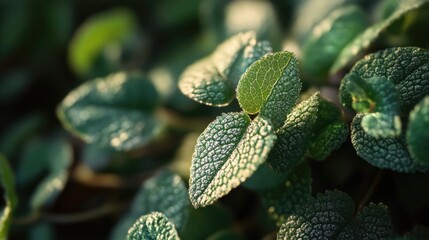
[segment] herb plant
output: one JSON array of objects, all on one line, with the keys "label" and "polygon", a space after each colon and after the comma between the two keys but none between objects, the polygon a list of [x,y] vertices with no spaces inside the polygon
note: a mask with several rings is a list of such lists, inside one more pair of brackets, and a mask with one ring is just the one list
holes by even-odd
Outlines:
[{"label": "herb plant", "polygon": [[[41,101],[42,112],[5,109],[0,136],[0,181],[4,198],[0,222],[0,239],[199,239],[429,239],[429,191],[426,186],[429,182],[429,56],[427,36],[429,0],[404,0],[256,1],[204,1],[187,0],[183,3],[167,0],[154,3],[126,1],[125,6],[118,6],[86,16],[69,35],[59,31],[70,25],[73,9],[83,10],[81,5],[64,0],[60,3],[50,2],[51,12],[35,11],[34,16],[45,16],[49,23],[58,20],[58,26],[45,25],[52,47],[62,48],[67,54],[67,63],[54,77],[63,76],[72,79],[71,83],[43,86],[42,94],[59,91],[52,105]],[[34,70],[15,66],[12,53],[18,53],[19,40],[33,24],[26,17],[20,24],[14,22],[14,31],[0,24],[0,32],[7,32],[10,38],[0,39],[0,55],[13,69],[0,75],[0,106],[13,106],[32,85],[32,73],[44,68],[38,51],[49,52],[44,44],[34,53]],[[133,4],[147,8],[151,14],[143,15],[133,10]],[[16,14],[28,11],[12,4],[5,8]],[[65,58],[52,52],[47,61]],[[201,25],[196,29],[189,28],[196,18]],[[0,8],[6,19],[17,19]],[[53,15],[62,9],[69,14]]]}]

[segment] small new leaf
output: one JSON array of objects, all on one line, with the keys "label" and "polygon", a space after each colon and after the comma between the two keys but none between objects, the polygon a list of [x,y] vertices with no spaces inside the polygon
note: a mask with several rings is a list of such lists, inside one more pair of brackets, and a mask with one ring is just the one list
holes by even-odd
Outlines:
[{"label": "small new leaf", "polygon": [[127,73],[121,72],[87,82],[70,92],[62,102],[57,111],[57,114],[64,127],[88,143],[93,143],[102,146],[109,146],[118,150],[128,150],[137,148],[147,144],[161,132],[163,124],[153,116],[153,111],[158,102],[158,94],[152,83],[139,73]]},{"label": "small new leaf", "polygon": [[136,221],[132,227],[128,230],[127,240],[141,240],[152,239],[179,240],[177,232],[172,223],[161,213],[157,212],[153,212],[153,213],[143,216]]},{"label": "small new leaf", "polygon": [[258,116],[251,122],[246,113],[233,113],[223,114],[210,124],[198,139],[192,161],[189,193],[191,201],[194,207],[200,207],[208,205],[225,195],[234,188],[238,186],[254,173],[259,166],[265,161],[276,139],[273,128],[266,120]]},{"label": "small new leaf", "polygon": [[11,223],[13,213],[17,204],[17,196],[15,190],[14,182],[14,178],[12,170],[8,162],[4,156],[0,154],[0,183],[3,189],[4,199],[5,205],[0,216],[0,240],[4,240],[8,239],[8,233],[9,227]]},{"label": "small new leaf", "polygon": [[366,133],[376,138],[382,138],[399,136],[401,133],[401,122],[399,117],[400,113],[400,97],[397,92],[395,85],[384,76],[375,76],[368,78],[363,78],[355,74],[354,70],[352,69],[351,73],[345,76],[340,89],[341,100],[344,106],[348,107],[350,106],[349,97],[351,97],[351,107],[356,111],[360,113],[366,113],[362,121],[362,126]]},{"label": "small new leaf", "polygon": [[428,146],[429,138],[429,96],[426,96],[420,103],[415,106],[415,108],[411,111],[407,130],[406,135],[407,145],[411,155],[413,159],[417,161],[422,164],[429,165],[429,150]]},{"label": "small new leaf", "polygon": [[308,99],[298,104],[288,116],[286,121],[282,128],[276,132],[278,139],[269,156],[268,161],[275,170],[281,172],[288,172],[298,163],[302,160],[307,153],[314,158],[318,160],[322,160],[328,156],[332,151],[336,149],[344,142],[347,137],[348,133],[347,125],[342,118],[341,112],[336,106],[320,97],[320,93],[316,93]]},{"label": "small new leaf", "polygon": [[268,43],[264,41],[260,42],[256,41],[256,34],[253,32],[246,32],[237,34],[224,42],[209,56],[189,66],[183,73],[179,81],[179,88],[183,94],[200,103],[212,106],[226,106],[235,98],[235,88],[241,76],[252,63],[272,50]]},{"label": "small new leaf", "polygon": [[397,20],[409,12],[420,7],[425,4],[429,2],[428,0],[402,0],[400,1],[394,1],[398,3],[398,4],[389,16],[381,21],[374,24],[368,28],[360,34],[345,46],[337,58],[331,69],[331,73],[336,72],[348,64],[357,56],[370,46],[371,43],[378,38],[380,34]]},{"label": "small new leaf", "polygon": [[298,70],[297,61],[293,54],[285,51],[267,55],[255,62],[248,68],[239,81],[237,89],[237,98],[241,107],[249,114],[254,114],[258,113],[265,118],[271,120],[273,126],[277,129],[283,125],[287,115],[295,104],[298,98],[301,87]]}]

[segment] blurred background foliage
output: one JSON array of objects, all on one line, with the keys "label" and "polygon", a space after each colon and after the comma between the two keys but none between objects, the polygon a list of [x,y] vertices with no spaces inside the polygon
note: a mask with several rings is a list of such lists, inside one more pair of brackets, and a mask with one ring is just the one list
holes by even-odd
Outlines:
[{"label": "blurred background foliage", "polygon": [[[372,1],[368,0],[338,0],[322,1],[276,0],[269,1],[195,0],[102,0],[0,0],[0,150],[9,160],[15,171],[19,205],[10,235],[12,239],[108,239],[113,228],[132,202],[132,197],[142,182],[163,166],[168,166],[185,179],[189,178],[190,161],[197,136],[213,118],[226,109],[210,108],[193,102],[182,95],[177,87],[178,78],[185,67],[211,52],[222,41],[238,32],[254,30],[260,39],[269,40],[276,51],[284,49],[292,51],[303,61],[302,69],[310,69],[302,77],[306,89],[319,88],[325,97],[337,103],[338,85],[344,70],[329,76],[314,68],[319,62],[306,61],[305,56],[318,54],[317,44],[308,40],[313,28],[339,5],[350,2],[360,7],[362,22],[357,28],[362,28],[368,24],[386,18],[399,0]],[[63,130],[55,114],[57,106],[68,92],[85,81],[123,70],[130,71],[143,71],[156,87],[163,107],[159,114],[168,122],[171,131],[146,147],[126,152],[87,145]],[[188,227],[183,234],[185,239],[221,239],[215,236],[227,236],[237,239],[236,232],[246,239],[272,239],[275,235],[276,224],[269,219],[256,194],[244,187],[240,187],[222,200],[220,204],[191,211],[188,224],[199,227]],[[395,225],[401,231],[408,231],[416,223],[428,225],[429,203],[429,176],[425,174],[408,175],[384,171],[382,179],[371,200],[385,202],[391,209]],[[362,198],[376,172],[374,168],[357,157],[349,140],[324,163],[311,162],[314,192],[335,188],[345,191],[357,202]],[[370,46],[369,52],[387,47],[412,45],[429,48],[428,32],[429,10],[427,6],[407,14],[392,25]],[[227,111],[237,109],[237,102],[227,107]],[[229,232],[224,229],[234,229],[236,233]]]}]

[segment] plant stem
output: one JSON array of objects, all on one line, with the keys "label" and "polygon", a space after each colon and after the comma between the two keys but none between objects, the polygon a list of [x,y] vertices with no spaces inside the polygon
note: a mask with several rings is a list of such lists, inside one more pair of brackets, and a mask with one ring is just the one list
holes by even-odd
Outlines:
[{"label": "plant stem", "polygon": [[358,212],[365,206],[370,199],[376,188],[378,184],[379,183],[384,171],[381,169],[379,169],[376,174],[372,182],[358,206],[357,211]]}]

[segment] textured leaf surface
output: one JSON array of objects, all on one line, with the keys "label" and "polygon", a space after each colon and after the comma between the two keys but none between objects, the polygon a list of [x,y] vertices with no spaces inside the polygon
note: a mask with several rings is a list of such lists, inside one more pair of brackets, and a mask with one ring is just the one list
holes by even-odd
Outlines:
[{"label": "textured leaf surface", "polygon": [[351,198],[344,193],[337,191],[333,191],[320,194],[315,198],[310,199],[307,203],[298,208],[296,212],[287,218],[286,222],[282,225],[276,239],[286,239],[290,240],[299,239],[334,239],[346,225],[349,220],[352,219],[354,211],[354,204]]},{"label": "textured leaf surface", "polygon": [[339,7],[313,28],[304,45],[303,49],[302,64],[304,72],[312,76],[324,77],[329,71],[338,55],[344,47],[360,33],[364,30],[367,24],[366,17],[363,11],[355,5],[351,5],[343,7]]},{"label": "textured leaf surface", "polygon": [[341,113],[335,105],[321,98],[318,92],[308,99],[298,104],[288,116],[286,121],[282,128],[277,133],[278,139],[268,158],[269,164],[277,171],[287,172],[303,159],[307,152],[316,159],[322,160],[343,143],[347,137],[348,132],[346,124],[342,118]]},{"label": "textured leaf surface", "polygon": [[158,95],[152,83],[139,73],[123,73],[121,72],[87,82],[70,92],[58,108],[58,116],[67,129],[89,143],[94,143],[101,146],[108,146],[120,150],[128,150],[145,145],[160,133],[163,125],[159,120],[155,119],[152,113],[158,102]]},{"label": "textured leaf surface", "polygon": [[[40,147],[42,151],[39,159],[31,159],[34,161],[41,161],[40,164],[44,164],[43,169],[39,169],[39,174],[41,170],[48,171],[48,174],[36,188],[30,202],[32,210],[37,210],[43,206],[52,203],[64,188],[69,175],[68,170],[72,162],[72,147],[66,142],[61,140],[59,141],[41,143]],[[22,164],[30,164],[29,162]],[[21,166],[25,168],[25,165]]]},{"label": "textured leaf surface", "polygon": [[406,145],[404,136],[402,135],[392,138],[382,138],[378,139],[366,134],[361,125],[363,114],[359,114],[355,116],[351,125],[351,139],[354,147],[358,155],[373,165],[381,168],[385,168],[401,172],[408,172],[425,171],[426,169],[411,159]]},{"label": "textured leaf surface", "polygon": [[276,139],[273,129],[264,118],[257,117],[251,123],[248,116],[244,113],[231,113],[224,114],[211,123],[199,137],[192,160],[190,184],[189,192],[191,201],[194,207],[199,207],[209,205],[219,198],[225,195],[231,190],[250,177],[265,160]]},{"label": "textured leaf surface", "polygon": [[14,178],[12,170],[8,162],[4,156],[0,154],[0,183],[3,189],[4,199],[5,205],[1,213],[0,218],[0,240],[6,240],[8,235],[9,227],[11,223],[13,212],[17,204],[17,196],[15,190],[14,182]]},{"label": "textured leaf surface", "polygon": [[189,66],[183,73],[179,81],[179,87],[183,94],[200,103],[212,106],[224,106],[229,104],[235,97],[235,88],[241,76],[252,63],[264,55],[272,50],[267,42],[257,42],[255,32],[248,32],[246,33],[240,33],[223,42],[211,55]]},{"label": "textured leaf surface", "polygon": [[152,212],[160,212],[167,217],[179,232],[183,229],[188,217],[190,204],[187,189],[185,184],[179,176],[168,170],[162,170],[154,176],[146,181],[144,183],[134,199],[133,203],[130,210],[115,228],[112,235],[112,239],[123,239],[126,235],[127,231],[131,226],[140,216],[148,214]]},{"label": "textured leaf surface", "polygon": [[293,54],[285,51],[266,55],[251,65],[243,75],[239,82],[237,89],[237,98],[241,107],[248,113],[253,114],[260,112],[261,116],[271,120],[274,127],[278,128],[282,126],[287,115],[295,104],[298,98],[301,87],[298,70],[297,61]]},{"label": "textured leaf surface", "polygon": [[303,162],[295,168],[291,173],[287,175],[287,179],[281,182],[276,186],[269,188],[263,189],[260,194],[263,204],[268,210],[268,212],[278,225],[279,226],[285,221],[287,217],[296,211],[298,207],[306,203],[311,196],[311,185],[312,181],[310,169],[307,162]]},{"label": "textured leaf surface", "polygon": [[143,217],[139,218],[129,230],[127,240],[140,240],[153,239],[178,240],[179,238],[177,232],[174,227],[174,226],[163,214],[158,212],[155,212],[150,214],[142,216]]},{"label": "textured leaf surface", "polygon": [[89,72],[93,66],[95,61],[99,56],[105,47],[106,47],[110,44],[115,44],[123,42],[128,38],[129,38],[136,28],[136,20],[129,10],[122,8],[116,8],[99,14],[86,20],[72,39],[69,48],[69,59],[71,66],[76,73],[83,75]]},{"label": "textured leaf surface", "polygon": [[336,239],[341,240],[358,240],[363,239],[372,240],[387,239],[391,235],[393,231],[393,225],[389,214],[388,209],[385,205],[381,204],[372,204],[372,203],[363,209],[358,215],[356,219],[343,229]]},{"label": "textured leaf surface", "polygon": [[429,164],[429,150],[428,146],[429,140],[429,96],[426,96],[413,110],[410,114],[410,116],[406,136],[409,151],[412,157],[417,161],[425,165]]},{"label": "textured leaf surface", "polygon": [[418,8],[429,1],[427,0],[403,0],[401,1],[395,1],[398,3],[397,5],[389,16],[381,21],[376,23],[367,29],[359,35],[345,47],[343,49],[336,60],[331,69],[331,72],[335,72],[348,64],[360,53],[370,46],[371,43],[378,38],[382,31],[389,27],[390,25],[410,11]]}]

